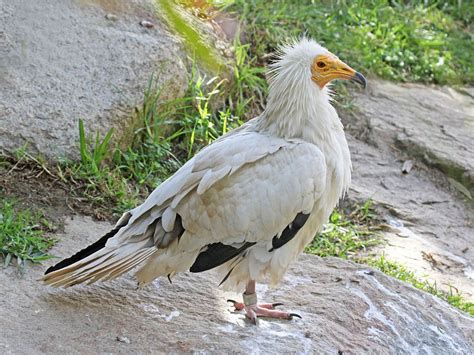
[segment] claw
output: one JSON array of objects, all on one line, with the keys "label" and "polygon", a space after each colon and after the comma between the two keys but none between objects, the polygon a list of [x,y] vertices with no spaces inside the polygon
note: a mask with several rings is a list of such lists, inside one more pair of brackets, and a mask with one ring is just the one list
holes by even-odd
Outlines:
[{"label": "claw", "polygon": [[272,307],[275,308],[279,306],[283,306],[285,304],[281,303],[272,303]]},{"label": "claw", "polygon": [[242,311],[240,310],[244,309],[244,304],[240,302],[230,299],[229,299],[226,301],[232,303],[232,304],[236,311]]},{"label": "claw", "polygon": [[293,317],[296,317],[302,319],[302,318],[299,314],[293,313],[289,313],[289,317],[290,321]]},{"label": "claw", "polygon": [[249,307],[250,308],[246,308],[246,316],[250,321],[252,324],[257,325],[257,321],[258,321],[257,317],[257,313],[252,309]]}]

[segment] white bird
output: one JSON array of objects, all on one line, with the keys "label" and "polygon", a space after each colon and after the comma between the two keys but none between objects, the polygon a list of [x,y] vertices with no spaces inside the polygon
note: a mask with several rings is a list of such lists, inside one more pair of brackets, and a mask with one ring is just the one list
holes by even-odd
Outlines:
[{"label": "white bird", "polygon": [[331,96],[326,84],[335,79],[353,80],[365,86],[366,79],[313,40],[305,38],[282,47],[269,71],[269,93],[266,107],[261,115],[223,136],[203,149],[172,176],[154,190],[144,203],[123,215],[113,230],[93,244],[47,270],[43,281],[53,286],[65,287],[115,278],[144,262],[136,274],[140,288],[160,276],[172,277],[179,272],[200,272],[215,268],[223,275],[221,285],[224,289],[243,292],[243,302],[233,302],[236,309],[245,309],[246,316],[254,323],[259,316],[290,319],[298,315],[273,309],[279,304],[258,303],[255,288],[256,282],[269,282],[273,285],[279,282],[290,264],[321,229],[340,199],[348,188],[351,180],[351,165],[350,154],[341,122],[331,103]]}]

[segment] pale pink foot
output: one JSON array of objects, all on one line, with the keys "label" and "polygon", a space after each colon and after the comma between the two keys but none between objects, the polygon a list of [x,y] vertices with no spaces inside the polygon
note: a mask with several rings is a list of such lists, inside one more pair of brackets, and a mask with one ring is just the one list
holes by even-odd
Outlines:
[{"label": "pale pink foot", "polygon": [[258,317],[262,317],[271,318],[291,320],[295,317],[301,318],[301,316],[295,313],[291,313],[277,310],[275,308],[284,304],[280,303],[265,303],[250,305],[246,306],[243,302],[238,302],[229,299],[227,301],[232,303],[236,311],[245,310],[246,316],[252,323],[256,324]]},{"label": "pale pink foot", "polygon": [[[282,303],[260,303],[262,304],[258,304],[258,306],[263,308],[270,309],[274,309],[279,306],[281,306],[284,304]],[[244,309],[245,308],[245,304],[241,302],[234,301],[234,300],[229,299],[226,301],[232,303],[235,308],[236,311],[240,311]]]},{"label": "pale pink foot", "polygon": [[294,316],[295,317],[301,318],[301,316],[295,313],[291,313],[275,310],[276,307],[284,304],[280,303],[258,303],[257,300],[256,288],[256,284],[255,280],[249,280],[246,286],[246,290],[242,295],[243,299],[243,303],[232,300],[227,301],[232,303],[237,311],[245,310],[246,316],[252,323],[256,324],[258,317],[263,317],[292,320]]}]

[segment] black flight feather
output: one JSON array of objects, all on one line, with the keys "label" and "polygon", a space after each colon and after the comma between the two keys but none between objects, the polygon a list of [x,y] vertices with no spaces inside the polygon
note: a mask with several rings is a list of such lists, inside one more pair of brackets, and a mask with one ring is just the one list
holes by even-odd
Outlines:
[{"label": "black flight feather", "polygon": [[194,273],[200,272],[204,271],[209,270],[222,264],[228,261],[242,253],[245,250],[255,244],[255,242],[245,242],[240,248],[236,248],[228,245],[223,244],[219,242],[207,245],[207,249],[201,252],[196,259],[193,265],[191,266],[190,271]]},{"label": "black flight feather", "polygon": [[119,230],[122,226],[114,229],[92,244],[84,249],[81,250],[72,256],[63,260],[57,264],[47,269],[45,275],[63,268],[73,264],[78,261],[83,259],[91,255],[101,249],[105,247],[107,240],[114,236]]},{"label": "black flight feather", "polygon": [[240,257],[240,259],[235,263],[234,264],[231,268],[227,273],[218,286],[220,286],[228,279],[235,268],[241,263],[246,256],[247,252],[244,252]]},{"label": "black flight feather", "polygon": [[304,225],[309,217],[310,214],[298,213],[293,221],[285,228],[280,237],[277,236],[273,237],[272,244],[272,248],[268,251],[270,252],[281,247],[287,243],[294,238],[297,233]]}]

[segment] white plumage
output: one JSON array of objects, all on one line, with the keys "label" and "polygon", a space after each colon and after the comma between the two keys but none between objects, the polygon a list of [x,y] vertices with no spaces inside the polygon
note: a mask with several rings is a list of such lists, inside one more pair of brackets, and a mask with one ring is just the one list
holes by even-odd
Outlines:
[{"label": "white plumage", "polygon": [[[124,214],[117,224],[115,232],[96,247],[87,249],[47,271],[43,281],[54,286],[69,286],[82,282],[92,282],[114,278],[145,261],[136,275],[141,287],[160,276],[172,276],[179,272],[196,269],[199,255],[207,266],[227,255],[230,259],[216,265],[225,280],[222,285],[225,289],[243,291],[250,281],[269,281],[273,284],[278,283],[289,265],[320,230],[338,201],[350,184],[351,170],[350,154],[341,123],[335,110],[330,103],[330,95],[327,88],[319,83],[317,58],[330,58],[335,62],[344,64],[313,40],[303,39],[281,49],[278,60],[270,67],[268,100],[266,108],[262,114],[207,146],[166,181],[156,188],[143,204]],[[274,248],[287,227],[296,234],[281,246]],[[298,215],[304,220],[297,230],[292,224]],[[338,78],[355,78],[353,70],[350,76]]]}]

